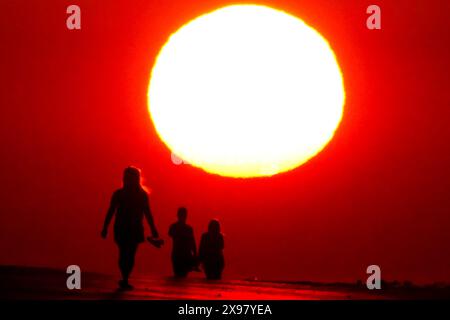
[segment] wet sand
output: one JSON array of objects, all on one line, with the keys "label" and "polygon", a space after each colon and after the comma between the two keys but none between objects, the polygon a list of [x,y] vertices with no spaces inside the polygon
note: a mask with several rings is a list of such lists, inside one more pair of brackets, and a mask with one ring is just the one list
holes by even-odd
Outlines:
[{"label": "wet sand", "polygon": [[129,281],[136,287],[131,291],[122,291],[117,289],[117,277],[108,275],[85,272],[82,273],[81,282],[81,290],[69,290],[66,285],[67,275],[65,270],[8,266],[0,266],[0,299],[25,300],[59,300],[63,299],[98,300],[145,300],[149,299],[178,300],[195,299],[218,300],[341,300],[394,299],[411,299],[450,298],[450,288],[402,288],[372,291],[360,286],[348,284],[290,283],[237,280],[207,281],[196,275],[188,279],[178,280],[169,277],[163,278],[141,276],[133,278]]}]

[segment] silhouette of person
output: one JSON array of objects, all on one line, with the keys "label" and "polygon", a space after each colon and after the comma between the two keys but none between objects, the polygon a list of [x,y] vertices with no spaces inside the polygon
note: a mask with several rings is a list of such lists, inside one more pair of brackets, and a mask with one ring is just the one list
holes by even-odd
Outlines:
[{"label": "silhouette of person", "polygon": [[124,169],[123,178],[123,187],[115,191],[112,196],[109,208],[106,215],[102,232],[101,233],[102,238],[107,238],[108,227],[112,218],[115,214],[114,231],[114,238],[119,250],[119,257],[118,264],[121,272],[122,278],[119,282],[120,289],[133,289],[128,280],[134,266],[135,256],[139,243],[144,242],[144,233],[143,218],[145,217],[149,225],[153,237],[158,238],[158,233],[154,223],[149,204],[148,193],[141,184],[141,174],[139,169],[135,167],[130,166]]},{"label": "silhouette of person", "polygon": [[208,228],[208,232],[204,233],[201,238],[199,250],[199,261],[203,266],[204,271],[207,279],[212,280],[220,280],[225,265],[223,252],[224,246],[224,239],[222,234],[220,231],[220,225],[219,221],[214,219],[210,221]]},{"label": "silhouette of person", "polygon": [[174,276],[178,278],[183,278],[187,276],[188,272],[192,271],[196,266],[196,258],[197,254],[193,228],[186,223],[187,217],[187,209],[183,207],[180,207],[177,212],[178,221],[172,224],[169,229],[169,236],[173,239],[172,257],[171,255]]}]

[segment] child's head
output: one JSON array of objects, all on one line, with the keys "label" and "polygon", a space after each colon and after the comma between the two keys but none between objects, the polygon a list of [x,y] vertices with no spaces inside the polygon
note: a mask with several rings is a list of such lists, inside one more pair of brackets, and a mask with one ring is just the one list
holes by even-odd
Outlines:
[{"label": "child's head", "polygon": [[214,219],[210,221],[208,228],[208,232],[212,234],[220,234],[220,224],[218,220],[216,219]]},{"label": "child's head", "polygon": [[180,207],[177,212],[178,221],[183,222],[183,223],[186,222],[187,218],[187,209],[184,207]]}]

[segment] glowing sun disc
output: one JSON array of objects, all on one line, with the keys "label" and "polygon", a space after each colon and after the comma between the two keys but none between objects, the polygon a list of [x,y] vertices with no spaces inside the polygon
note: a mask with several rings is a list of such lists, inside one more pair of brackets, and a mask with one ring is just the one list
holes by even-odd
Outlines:
[{"label": "glowing sun disc", "polygon": [[208,172],[231,177],[252,177],[272,175],[290,170],[303,164],[323,149],[332,138],[342,118],[345,96],[342,75],[334,54],[327,42],[319,33],[299,19],[282,11],[259,5],[231,5],[206,14],[189,22],[172,34],[159,53],[152,71],[148,92],[149,112],[159,136],[172,152],[185,161]]}]

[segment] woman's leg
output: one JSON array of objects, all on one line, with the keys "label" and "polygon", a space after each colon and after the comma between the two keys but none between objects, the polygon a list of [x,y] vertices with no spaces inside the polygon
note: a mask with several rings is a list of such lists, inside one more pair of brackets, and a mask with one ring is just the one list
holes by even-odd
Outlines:
[{"label": "woman's leg", "polygon": [[121,244],[123,245],[119,245],[119,266],[122,276],[124,283],[128,283],[128,279],[133,269],[135,261],[135,256],[137,249],[138,244]]},{"label": "woman's leg", "polygon": [[219,259],[213,259],[205,261],[204,266],[205,274],[207,279],[212,280],[220,280],[222,275],[223,267],[223,263],[224,262]]}]

